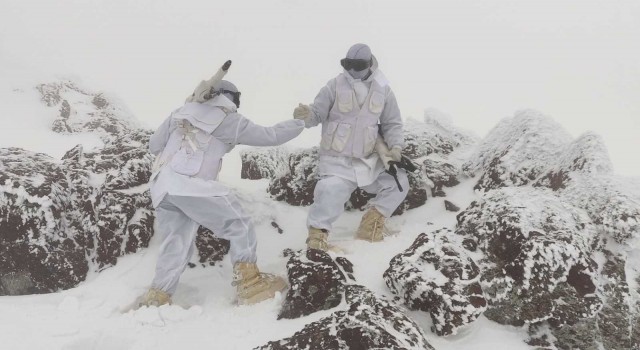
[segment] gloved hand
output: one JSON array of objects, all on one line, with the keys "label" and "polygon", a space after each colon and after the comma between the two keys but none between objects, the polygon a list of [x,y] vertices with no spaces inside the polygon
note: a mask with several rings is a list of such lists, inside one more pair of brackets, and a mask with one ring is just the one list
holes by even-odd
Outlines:
[{"label": "gloved hand", "polygon": [[402,155],[401,153],[402,149],[401,146],[395,145],[389,151],[389,155],[393,161],[400,162],[401,160]]},{"label": "gloved hand", "polygon": [[293,115],[295,119],[297,119],[305,121],[311,118],[311,110],[310,106],[299,103],[299,106],[294,109]]}]

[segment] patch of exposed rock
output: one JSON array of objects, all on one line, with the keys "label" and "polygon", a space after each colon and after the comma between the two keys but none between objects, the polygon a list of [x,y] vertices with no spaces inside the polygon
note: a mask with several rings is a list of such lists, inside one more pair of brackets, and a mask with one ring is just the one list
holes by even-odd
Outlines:
[{"label": "patch of exposed rock", "polygon": [[306,325],[303,329],[288,338],[271,342],[255,349],[416,349],[433,349],[426,339],[420,327],[403,313],[401,309],[392,303],[375,295],[364,287],[353,284],[353,266],[347,259],[340,257],[334,259],[326,253],[318,250],[305,250],[297,252],[285,251],[289,258],[287,265],[290,288],[278,318],[298,318],[318,311],[339,308],[331,315]]},{"label": "patch of exposed rock", "polygon": [[454,235],[450,230],[442,229],[428,235],[424,233],[420,234],[410,247],[402,253],[395,256],[389,263],[389,267],[384,274],[385,281],[390,290],[400,298],[407,307],[413,310],[419,310],[429,313],[433,321],[433,331],[440,336],[455,334],[459,328],[472,322],[483,313],[487,305],[480,283],[480,269],[476,264],[460,246],[450,242],[447,236]]}]

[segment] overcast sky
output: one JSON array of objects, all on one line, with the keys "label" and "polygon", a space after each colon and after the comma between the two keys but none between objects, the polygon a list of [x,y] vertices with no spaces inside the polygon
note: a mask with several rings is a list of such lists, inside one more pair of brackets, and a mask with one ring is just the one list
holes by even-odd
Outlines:
[{"label": "overcast sky", "polygon": [[[242,90],[242,113],[265,125],[289,118],[298,102],[310,103],[320,88],[342,70],[338,63],[352,43],[362,42],[370,45],[397,96],[404,117],[422,118],[425,108],[435,108],[450,115],[455,123],[482,136],[500,120],[523,108],[533,108],[553,117],[575,136],[591,129],[604,137],[618,173],[640,176],[640,1],[539,0],[437,1],[350,1],[342,0],[304,1],[283,0],[271,1],[170,1],[130,0],[26,1],[0,0],[0,55],[36,66],[42,70],[81,78],[87,87],[105,90],[122,98],[141,121],[153,128],[182,103],[198,82],[210,76],[228,58],[234,62],[228,77]],[[298,144],[317,140],[318,128],[305,131]]]}]

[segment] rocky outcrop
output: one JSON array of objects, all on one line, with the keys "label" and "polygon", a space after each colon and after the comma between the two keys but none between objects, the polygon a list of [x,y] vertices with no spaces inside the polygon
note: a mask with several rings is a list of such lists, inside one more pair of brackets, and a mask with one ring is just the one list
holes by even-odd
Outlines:
[{"label": "rocky outcrop", "polygon": [[459,328],[472,322],[483,313],[487,305],[479,282],[480,270],[474,261],[458,245],[451,243],[447,237],[453,235],[451,231],[444,229],[436,231],[432,235],[420,234],[411,246],[404,252],[395,256],[390,262],[389,267],[384,274],[385,281],[390,290],[400,298],[407,307],[413,310],[419,310],[429,313],[433,321],[433,331],[440,336],[455,334]]},{"label": "rocky outcrop", "polygon": [[560,349],[597,349],[601,347],[615,349],[632,349],[639,345],[633,341],[638,317],[637,299],[629,289],[629,285],[637,285],[625,271],[627,257],[623,254],[613,254],[607,247],[612,239],[603,227],[592,220],[588,212],[565,201],[550,189],[523,187],[489,191],[458,216],[457,233],[463,235],[466,247],[484,254],[479,264],[482,272],[481,284],[489,304],[485,316],[499,323],[520,326],[525,325],[530,328],[530,345],[554,346]]},{"label": "rocky outcrop", "polygon": [[531,184],[539,177],[545,174],[550,164],[554,164],[570,140],[570,136],[561,126],[551,119],[533,110],[526,110],[517,113],[514,117],[505,119],[492,129],[476,150],[463,165],[462,171],[469,176],[481,175],[475,187],[477,189],[488,190],[511,186],[520,186]]},{"label": "rocky outcrop", "polygon": [[241,173],[241,178],[253,180],[266,179],[274,178],[282,174],[289,173],[288,154],[284,148],[254,148],[249,151],[244,150],[240,152],[242,164]]},{"label": "rocky outcrop", "polygon": [[345,286],[345,299],[348,309],[335,312],[329,316],[308,324],[301,330],[288,338],[271,342],[255,349],[266,350],[296,350],[300,349],[317,350],[379,349],[407,350],[411,349],[430,350],[434,349],[427,341],[420,327],[403,313],[400,309],[384,299],[378,298],[364,287],[356,285]]},{"label": "rocky outcrop", "polygon": [[74,194],[73,208],[81,208],[81,210],[68,210],[67,214],[70,218],[69,223],[80,228],[84,233],[87,255],[91,261],[97,264],[99,269],[115,264],[119,256],[137,251],[140,247],[146,247],[152,235],[154,221],[149,194],[145,186],[150,176],[150,172],[153,156],[146,151],[150,132],[139,130],[107,142],[103,149],[86,152],[79,146],[69,151],[63,158],[63,169],[71,181],[71,190]]},{"label": "rocky outcrop", "polygon": [[54,131],[60,133],[93,132],[99,134],[103,141],[112,140],[140,127],[130,112],[120,103],[112,101],[113,97],[107,98],[104,93],[96,93],[80,87],[77,83],[66,80],[37,85],[37,89],[40,93],[41,99],[47,106],[58,109],[59,113],[50,128]]},{"label": "rocky outcrop", "polygon": [[482,286],[489,303],[485,316],[500,323],[529,326],[531,345],[561,349],[638,349],[637,327],[639,295],[629,287],[637,285],[628,273],[630,255],[640,241],[640,193],[629,179],[614,176],[608,153],[601,138],[589,132],[574,140],[555,122],[535,111],[523,111],[503,121],[489,133],[478,149],[463,166],[464,173],[480,177],[475,188],[485,191],[481,200],[475,202],[458,216],[457,233],[463,235],[463,247],[483,254],[479,262]]},{"label": "rocky outcrop", "polygon": [[[313,193],[317,181],[318,149],[315,147],[310,149],[298,150],[290,152],[285,157],[286,171],[275,176],[275,171],[267,190],[273,199],[297,206],[307,206],[313,203]],[[244,154],[250,154],[244,158],[258,159],[253,162],[259,163],[277,159],[288,152],[283,148],[276,147],[267,152],[261,153],[254,153],[254,150],[248,151]],[[259,161],[265,154],[269,154],[266,160]]]},{"label": "rocky outcrop", "polygon": [[61,166],[48,156],[15,148],[0,149],[0,239],[0,295],[15,295],[37,293],[69,288],[74,286],[85,278],[88,271],[88,266],[85,256],[83,231],[75,229],[68,230],[65,224],[67,210],[72,208],[73,199],[69,192],[70,184]]},{"label": "rocky outcrop", "polygon": [[426,340],[420,327],[403,313],[401,309],[389,302],[375,295],[364,287],[354,284],[353,266],[350,261],[342,257],[333,258],[324,251],[310,249],[295,252],[288,249],[284,254],[289,257],[287,267],[290,286],[278,318],[298,318],[323,310],[340,309],[329,316],[309,324],[289,338],[271,342],[257,349],[398,349],[433,349]]},{"label": "rocky outcrop", "polygon": [[575,324],[581,318],[594,316],[602,305],[602,299],[595,293],[599,285],[597,274],[597,265],[591,256],[597,242],[595,227],[582,211],[561,202],[548,191],[541,191],[528,188],[506,188],[487,193],[482,200],[474,203],[458,216],[458,226],[456,232],[474,241],[485,257],[481,264],[483,272],[482,284],[490,306],[485,315],[496,322],[518,326],[546,321],[556,327],[568,324]]},{"label": "rocky outcrop", "polygon": [[85,153],[79,145],[67,153],[60,163],[47,156],[18,149],[0,149],[0,157],[3,165],[0,171],[0,180],[3,184],[0,188],[0,210],[6,219],[0,220],[0,238],[7,241],[0,249],[4,250],[1,271],[2,276],[15,280],[14,275],[28,276],[30,288],[22,290],[12,289],[3,293],[20,294],[49,292],[72,287],[84,279],[90,267],[98,270],[115,264],[118,257],[147,246],[152,233],[154,220],[149,196],[141,186],[148,181],[152,158],[145,150],[148,132],[139,131],[106,143],[103,149]]}]

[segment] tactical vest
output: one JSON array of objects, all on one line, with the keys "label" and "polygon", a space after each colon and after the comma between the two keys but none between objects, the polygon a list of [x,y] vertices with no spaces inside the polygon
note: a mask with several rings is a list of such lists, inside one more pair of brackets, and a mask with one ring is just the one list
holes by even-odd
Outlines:
[{"label": "tactical vest", "polygon": [[346,77],[341,74],[336,79],[336,98],[328,118],[322,123],[322,135],[320,149],[320,155],[343,156],[362,158],[369,156],[374,151],[375,143],[378,133],[378,121],[385,104],[385,88],[374,79],[371,83],[371,88],[361,108],[359,105],[354,90]]},{"label": "tactical vest", "polygon": [[220,108],[213,108],[194,103],[189,103],[172,115],[172,130],[165,148],[154,166],[154,173],[159,172],[163,166],[168,165],[177,173],[185,176],[196,177],[206,180],[216,180],[220,170],[223,156],[233,147],[224,143],[212,136],[212,132],[221,124],[227,114]]}]

